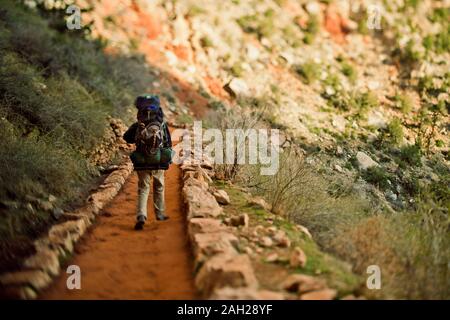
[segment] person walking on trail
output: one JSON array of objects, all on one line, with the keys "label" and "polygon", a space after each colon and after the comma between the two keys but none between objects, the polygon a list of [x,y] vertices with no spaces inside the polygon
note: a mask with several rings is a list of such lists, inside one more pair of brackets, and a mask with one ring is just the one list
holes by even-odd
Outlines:
[{"label": "person walking on trail", "polygon": [[128,143],[136,144],[136,149],[130,156],[138,176],[138,200],[136,218],[135,230],[142,230],[147,218],[147,203],[150,190],[150,185],[153,177],[153,203],[156,219],[160,221],[166,220],[169,218],[165,213],[164,184],[164,173],[169,167],[172,161],[172,142],[168,126],[164,118],[164,114],[158,96],[147,94],[137,97],[135,104],[137,111],[137,122],[131,125],[124,135],[124,140]]}]

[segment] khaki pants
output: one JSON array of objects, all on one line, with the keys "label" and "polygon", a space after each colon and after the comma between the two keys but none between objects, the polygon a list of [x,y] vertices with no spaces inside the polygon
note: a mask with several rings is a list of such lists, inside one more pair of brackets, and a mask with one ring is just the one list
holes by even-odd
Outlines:
[{"label": "khaki pants", "polygon": [[147,203],[150,190],[151,179],[153,176],[153,202],[155,214],[158,217],[163,217],[165,214],[164,189],[164,170],[143,170],[137,172],[139,180],[138,183],[138,196],[137,217],[138,221],[142,215],[147,220]]}]

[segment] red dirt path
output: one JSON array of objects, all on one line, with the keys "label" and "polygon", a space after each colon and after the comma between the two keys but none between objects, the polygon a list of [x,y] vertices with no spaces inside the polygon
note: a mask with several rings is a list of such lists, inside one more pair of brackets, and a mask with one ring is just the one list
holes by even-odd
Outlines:
[{"label": "red dirt path", "polygon": [[166,212],[170,219],[162,222],[156,221],[154,217],[151,195],[148,204],[148,219],[143,231],[134,231],[134,227],[137,196],[137,176],[134,172],[117,196],[103,211],[103,215],[97,218],[97,224],[83,240],[77,245],[74,257],[68,264],[74,264],[79,266],[81,270],[81,290],[68,290],[66,286],[67,274],[63,270],[52,286],[42,295],[41,299],[193,299],[198,298],[193,282],[193,270],[186,232],[186,223],[182,208],[180,170],[178,166],[173,165],[166,173]]}]

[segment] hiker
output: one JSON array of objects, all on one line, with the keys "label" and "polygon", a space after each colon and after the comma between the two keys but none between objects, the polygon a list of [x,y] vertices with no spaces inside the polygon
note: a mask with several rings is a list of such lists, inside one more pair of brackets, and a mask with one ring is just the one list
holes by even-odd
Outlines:
[{"label": "hiker", "polygon": [[164,186],[164,171],[168,169],[172,159],[172,143],[170,133],[160,103],[159,97],[155,95],[143,95],[136,98],[135,104],[137,110],[137,122],[130,126],[124,135],[124,138],[127,143],[136,143],[136,149],[130,156],[139,179],[138,184],[138,199],[135,230],[142,230],[147,218],[147,202],[150,189],[151,179],[153,176],[153,202],[156,219],[160,221],[167,220],[169,217],[165,215]]}]

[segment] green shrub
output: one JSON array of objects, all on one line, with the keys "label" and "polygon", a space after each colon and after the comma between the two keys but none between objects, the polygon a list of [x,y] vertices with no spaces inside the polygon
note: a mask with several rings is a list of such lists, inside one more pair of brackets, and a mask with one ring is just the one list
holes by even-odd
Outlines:
[{"label": "green shrub", "polygon": [[206,12],[206,10],[201,7],[196,5],[192,5],[188,10],[187,15],[191,17],[194,17],[199,15],[207,13]]},{"label": "green shrub", "polygon": [[368,265],[375,264],[381,268],[383,275],[382,290],[365,291],[368,297],[393,299],[450,299],[449,289],[448,262],[450,258],[450,252],[448,248],[450,244],[448,213],[448,209],[438,201],[427,191],[416,199],[415,209],[390,215],[377,215],[363,219],[358,223],[350,225],[341,229],[333,240],[332,248],[338,255],[349,257],[353,264],[355,272],[365,273]]},{"label": "green shrub", "polygon": [[392,176],[388,173],[381,167],[377,166],[374,166],[369,168],[363,172],[363,178],[368,182],[375,185],[379,188],[383,190],[387,190],[390,186],[389,182],[392,178]]},{"label": "green shrub", "polygon": [[299,47],[301,43],[300,43],[299,39],[298,30],[291,25],[289,25],[282,29],[283,37],[289,45],[295,48]]},{"label": "green shrub", "polygon": [[410,96],[397,93],[394,98],[395,106],[403,112],[401,113],[407,114],[411,112],[413,108],[413,102]]},{"label": "green shrub", "polygon": [[212,41],[208,36],[205,36],[200,39],[200,43],[203,48],[209,48],[214,46],[212,45],[214,45]]},{"label": "green shrub", "polygon": [[357,110],[357,114],[359,118],[365,117],[365,116],[369,110],[377,106],[378,106],[378,100],[375,94],[370,91],[369,92],[359,93],[357,93],[353,95],[351,100],[350,101],[350,105]]},{"label": "green shrub", "polygon": [[351,83],[355,83],[355,82],[357,78],[357,73],[354,67],[349,63],[345,61],[344,60],[341,64],[341,70],[344,75],[349,79]]},{"label": "green shrub", "polygon": [[193,124],[194,120],[189,114],[184,114],[184,113],[177,116],[177,122],[181,124],[189,124],[187,125]]},{"label": "green shrub", "polygon": [[388,124],[387,129],[388,138],[390,142],[394,145],[398,145],[402,143],[403,142],[403,138],[404,136],[402,123],[400,119],[399,118],[395,118]]},{"label": "green shrub", "polygon": [[242,67],[241,63],[234,63],[230,70],[232,75],[236,77],[241,77],[243,74],[244,73],[244,69]]},{"label": "green shrub", "polygon": [[357,29],[359,33],[365,35],[369,34],[369,29],[367,25],[367,22],[369,18],[367,11],[368,10],[360,10],[357,15],[357,22],[358,26]]},{"label": "green shrub", "polygon": [[417,63],[423,58],[421,53],[417,51],[414,50],[414,46],[415,42],[411,39],[406,45],[404,49],[400,52],[400,59],[402,63],[406,64],[410,64],[412,65]]},{"label": "green shrub", "polygon": [[208,102],[208,106],[214,110],[220,110],[225,109],[225,106],[222,101],[213,99],[212,100]]},{"label": "green shrub", "polygon": [[414,10],[416,10],[418,6],[419,2],[419,0],[406,0],[403,2],[403,6],[399,9],[403,11],[403,12],[410,8]]},{"label": "green shrub", "polygon": [[421,159],[422,153],[420,148],[418,145],[414,144],[415,145],[407,145],[401,148],[400,151],[399,158],[398,156],[399,163],[402,167],[406,167],[407,165],[416,166],[421,166]]},{"label": "green shrub", "polygon": [[334,108],[344,111],[349,111],[350,109],[350,105],[349,100],[350,102],[350,96],[347,92],[341,91],[337,91],[336,93],[332,95],[326,95],[328,94],[324,93],[321,95],[327,100],[327,104]]},{"label": "green shrub", "polygon": [[246,15],[241,17],[237,19],[237,22],[244,32],[250,33],[254,33],[260,38],[265,37],[269,37],[273,34],[274,28],[274,11],[271,9],[267,9],[263,15]]},{"label": "green shrub", "polygon": [[305,44],[311,44],[313,43],[315,38],[320,30],[320,23],[316,15],[310,15],[308,21],[306,25],[306,27],[302,28],[303,32],[304,32],[304,36],[303,40]]},{"label": "green shrub", "polygon": [[316,81],[320,76],[320,72],[321,70],[320,65],[312,61],[308,61],[303,64],[304,65],[300,65],[294,66],[294,68],[295,72],[301,77],[306,84],[310,84]]},{"label": "green shrub", "polygon": [[300,159],[294,149],[285,150],[280,156],[279,169],[274,176],[260,176],[258,166],[247,166],[245,172],[240,176],[248,185],[253,193],[263,196],[273,208],[274,212],[280,212],[293,221],[308,227],[315,236],[315,240],[322,245],[333,239],[337,224],[347,224],[351,220],[358,219],[370,210],[368,204],[356,193],[352,193],[350,184],[340,182],[340,192],[330,190],[330,182],[323,177],[313,168]]},{"label": "green shrub", "polygon": [[435,143],[436,147],[441,148],[445,147],[445,142],[442,140],[439,139],[435,141]]},{"label": "green shrub", "polygon": [[[67,32],[54,22],[54,16],[64,17],[65,11],[55,9],[50,12],[29,9],[14,0],[2,1],[0,13],[0,127],[1,138],[0,145],[0,238],[0,270],[4,271],[18,261],[18,255],[31,253],[32,241],[44,231],[52,221],[50,213],[42,211],[30,199],[46,199],[51,193],[58,198],[58,206],[66,209],[83,199],[88,189],[99,175],[88,156],[101,140],[108,125],[106,118],[110,115],[126,118],[128,109],[137,94],[144,92],[153,77],[141,57],[104,54],[102,41],[89,41],[84,36],[84,32]],[[10,248],[20,248],[16,252]]]}]

